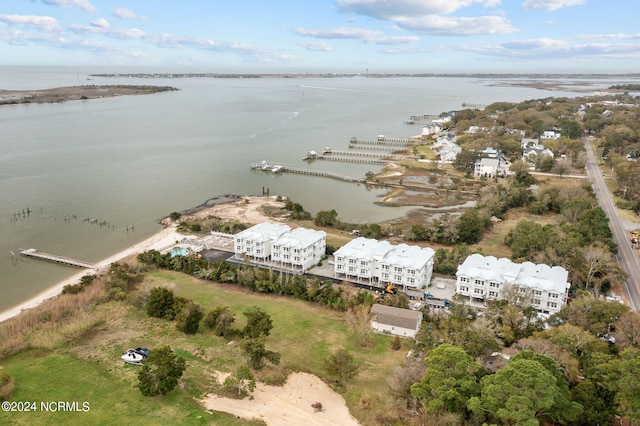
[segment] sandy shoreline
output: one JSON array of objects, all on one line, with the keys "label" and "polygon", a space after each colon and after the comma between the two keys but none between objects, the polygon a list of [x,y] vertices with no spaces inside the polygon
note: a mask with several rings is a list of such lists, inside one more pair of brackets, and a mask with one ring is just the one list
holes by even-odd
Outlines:
[{"label": "sandy shoreline", "polygon": [[0,323],[17,315],[24,311],[36,307],[45,301],[60,294],[66,285],[78,283],[82,276],[96,272],[101,269],[106,268],[112,263],[123,259],[131,255],[154,249],[160,249],[172,244],[177,240],[181,239],[183,236],[176,231],[176,225],[171,225],[163,229],[157,233],[137,244],[121,251],[96,263],[96,270],[82,270],[70,277],[58,283],[30,299],[0,313]]},{"label": "sandy shoreline", "polygon": [[[268,220],[275,220],[265,216],[260,210],[265,206],[282,207],[285,203],[276,201],[276,197],[240,196],[225,195],[208,200],[210,202],[189,210],[187,215],[202,218],[213,215],[225,220],[232,220],[250,224],[254,224]],[[153,249],[160,250],[169,246],[182,239],[184,235],[177,233],[177,224],[165,224],[164,228],[150,237],[134,245],[96,263],[96,270],[106,268],[112,263],[123,259],[129,256]],[[76,274],[58,283],[26,301],[19,304],[0,313],[0,323],[19,314],[23,311],[36,307],[45,301],[60,294],[66,285],[78,283],[83,275],[97,272],[95,270],[81,270]]]}]

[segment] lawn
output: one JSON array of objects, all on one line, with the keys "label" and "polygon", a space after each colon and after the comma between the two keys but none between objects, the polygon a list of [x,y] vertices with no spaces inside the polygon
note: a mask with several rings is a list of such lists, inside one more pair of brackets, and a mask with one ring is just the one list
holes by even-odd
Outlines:
[{"label": "lawn", "polygon": [[[172,322],[147,317],[143,309],[120,302],[109,302],[90,309],[86,314],[94,319],[89,330],[78,327],[61,328],[56,336],[38,337],[36,332],[30,337],[36,341],[61,341],[66,343],[42,349],[33,349],[0,361],[0,370],[9,374],[16,382],[12,401],[68,401],[89,402],[89,412],[23,413],[0,413],[0,424],[136,424],[198,424],[237,425],[257,424],[221,413],[206,413],[197,401],[203,395],[216,389],[216,373],[232,371],[244,361],[238,344],[228,342],[203,328],[194,335],[186,335],[176,330]],[[191,299],[208,311],[219,306],[226,306],[236,313],[235,327],[243,328],[245,319],[242,312],[254,305],[270,314],[274,327],[267,341],[267,348],[281,353],[280,365],[267,367],[256,376],[261,380],[273,384],[282,384],[291,370],[309,372],[323,378],[322,360],[334,350],[342,347],[348,349],[360,364],[360,374],[341,391],[348,403],[351,413],[364,424],[371,424],[376,416],[391,409],[386,398],[387,378],[405,358],[410,343],[404,340],[402,351],[390,350],[390,336],[374,334],[371,345],[362,349],[357,338],[348,330],[341,313],[294,299],[248,292],[231,285],[219,284],[199,280],[184,274],[165,271],[156,271],[145,276],[136,291],[160,285],[172,286],[176,295]],[[137,366],[123,364],[119,357],[124,349],[140,346],[153,348],[168,345],[187,360],[187,367],[179,387],[164,397],[144,398],[137,388]],[[137,299],[133,293],[129,299]]]}]

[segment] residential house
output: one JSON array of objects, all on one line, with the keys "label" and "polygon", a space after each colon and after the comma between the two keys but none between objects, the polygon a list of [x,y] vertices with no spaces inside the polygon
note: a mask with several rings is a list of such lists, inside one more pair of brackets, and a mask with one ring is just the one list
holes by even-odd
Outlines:
[{"label": "residential house", "polygon": [[521,147],[523,150],[530,147],[536,147],[543,148],[543,146],[539,144],[539,140],[534,138],[522,138],[521,141]]},{"label": "residential house", "polygon": [[542,135],[540,135],[540,141],[553,140],[557,140],[561,136],[560,132],[558,132],[551,130],[547,130],[549,131],[544,131]]},{"label": "residential house", "polygon": [[422,136],[428,136],[437,134],[443,131],[444,127],[439,124],[433,122],[422,128]]},{"label": "residential house", "polygon": [[374,304],[371,309],[371,327],[378,332],[395,335],[403,337],[415,337],[421,325],[423,319],[423,315],[421,311],[400,308],[378,304]]},{"label": "residential house", "polygon": [[494,177],[498,176],[502,177],[506,176],[507,169],[506,164],[503,158],[497,157],[499,158],[481,158],[476,161],[474,168],[474,176],[479,177]]},{"label": "residential house", "polygon": [[456,143],[456,139],[455,135],[447,134],[446,136],[438,138],[436,142],[432,145],[432,149],[440,155],[440,161],[444,163],[449,163],[453,162],[461,151],[461,147]]},{"label": "residential house", "polygon": [[343,246],[334,253],[334,277],[356,282],[370,284],[375,286],[394,285],[403,291],[410,289],[423,289],[430,283],[433,269],[433,262],[435,253],[433,249],[416,246],[410,246],[405,244],[393,245],[386,241],[358,237]]},{"label": "residential house", "polygon": [[234,257],[239,260],[279,267],[303,272],[320,262],[326,251],[326,232],[300,228],[292,229],[286,225],[267,222],[263,222],[236,234],[234,238]]},{"label": "residential house", "polygon": [[456,275],[456,293],[466,297],[471,302],[483,302],[487,300],[503,299],[507,290],[512,298],[515,293],[521,302],[528,303],[541,313],[546,314],[553,314],[558,312],[567,302],[570,285],[568,281],[568,271],[560,266],[550,266],[543,264],[536,264],[529,262],[515,263],[505,258],[498,259],[492,256],[483,256],[477,253],[467,257],[463,264],[459,266]]},{"label": "residential house", "polygon": [[529,163],[531,163],[540,158],[544,156],[548,156],[554,159],[554,154],[552,150],[545,148],[541,145],[536,146],[538,147],[531,147],[523,149],[523,154],[522,161]]}]

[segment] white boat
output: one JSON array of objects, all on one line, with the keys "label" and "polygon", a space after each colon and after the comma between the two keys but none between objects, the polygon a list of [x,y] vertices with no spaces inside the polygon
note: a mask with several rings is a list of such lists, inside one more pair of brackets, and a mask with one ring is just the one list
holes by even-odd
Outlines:
[{"label": "white boat", "polygon": [[282,165],[274,165],[271,170],[273,173],[277,173],[281,171],[282,171],[283,167]]},{"label": "white boat", "polygon": [[134,350],[130,349],[122,353],[121,359],[122,358],[126,363],[137,365],[142,365],[143,360],[146,358],[143,354],[137,352]]}]

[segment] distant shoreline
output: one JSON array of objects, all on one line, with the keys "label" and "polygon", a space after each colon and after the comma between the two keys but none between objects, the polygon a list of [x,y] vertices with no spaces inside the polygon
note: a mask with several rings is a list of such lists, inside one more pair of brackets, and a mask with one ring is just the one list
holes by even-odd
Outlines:
[{"label": "distant shoreline", "polygon": [[138,95],[144,95],[179,90],[173,87],[167,86],[137,85],[85,85],[83,86],[70,86],[39,90],[0,90],[0,106],[5,105],[54,103],[58,103],[76,100],[88,100],[121,96]]}]

